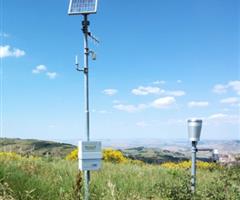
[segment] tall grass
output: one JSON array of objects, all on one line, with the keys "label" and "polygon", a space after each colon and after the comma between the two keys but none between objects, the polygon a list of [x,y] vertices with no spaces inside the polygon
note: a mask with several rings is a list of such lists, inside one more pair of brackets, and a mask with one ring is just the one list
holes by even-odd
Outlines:
[{"label": "tall grass", "polygon": [[[74,181],[76,174],[75,165],[71,163],[60,160],[52,161],[48,161],[40,159],[36,160],[26,159],[21,160],[14,160],[6,162],[0,164],[0,175],[1,185],[7,184],[9,189],[11,187],[11,195],[15,200],[36,199],[42,200],[47,199],[52,200],[56,199],[65,200],[73,199],[74,189]],[[0,190],[0,197],[2,192]]]},{"label": "tall grass", "polygon": [[[102,170],[91,173],[91,183],[90,187],[91,193],[91,200],[172,200],[188,200],[193,199],[212,200],[236,200],[240,199],[240,167],[226,169],[204,170],[202,169],[198,170],[197,187],[197,191],[196,195],[192,196],[189,181],[189,170],[183,169],[167,169],[159,166],[147,165],[140,165],[128,163],[123,164],[103,163]],[[82,177],[77,170],[77,162],[73,161],[57,160],[33,159],[24,158],[15,160],[0,160],[0,200],[57,200],[69,200],[82,199]]]}]

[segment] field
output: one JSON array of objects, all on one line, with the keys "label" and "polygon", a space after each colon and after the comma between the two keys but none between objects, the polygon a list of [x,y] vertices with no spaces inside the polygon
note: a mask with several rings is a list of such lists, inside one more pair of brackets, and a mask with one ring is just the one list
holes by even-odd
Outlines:
[{"label": "field", "polygon": [[[206,200],[210,199],[223,200],[235,200],[240,199],[240,167],[208,169],[199,169],[197,176],[198,179],[197,192],[194,196],[191,194],[189,182],[189,169],[173,169],[157,165],[151,165],[140,163],[120,163],[116,164],[104,161],[102,169],[98,172],[93,172],[91,178],[91,200],[164,200],[171,199],[176,200],[201,199]],[[0,155],[0,199],[3,200],[67,200],[82,199],[82,189],[83,183],[81,173],[77,173],[77,161],[69,161],[62,159],[28,157],[23,157],[12,153]]]}]

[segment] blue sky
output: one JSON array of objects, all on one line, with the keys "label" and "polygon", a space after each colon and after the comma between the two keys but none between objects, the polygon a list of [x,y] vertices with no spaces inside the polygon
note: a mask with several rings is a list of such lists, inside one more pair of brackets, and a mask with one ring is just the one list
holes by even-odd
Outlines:
[{"label": "blue sky", "polygon": [[[148,5],[142,1],[121,1],[99,0],[98,14],[90,16],[90,29],[101,41],[100,45],[96,45],[90,42],[91,47],[97,54],[97,61],[90,61],[90,96],[91,118],[91,138],[146,138],[183,139],[187,138],[186,118],[199,117],[204,119],[202,139],[240,139],[240,111],[239,30],[239,2],[235,0],[175,0],[167,1],[151,0]],[[82,138],[84,134],[83,93],[83,74],[77,72],[74,68],[74,58],[77,53],[82,64],[83,42],[81,27],[82,16],[67,16],[68,0],[34,1],[1,0],[1,36],[0,52],[1,62],[1,136],[10,137],[49,139],[65,139]]]}]

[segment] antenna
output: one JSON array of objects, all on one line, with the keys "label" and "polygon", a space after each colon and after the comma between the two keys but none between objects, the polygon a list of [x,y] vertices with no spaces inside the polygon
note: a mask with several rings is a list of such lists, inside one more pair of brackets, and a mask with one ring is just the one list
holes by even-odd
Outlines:
[{"label": "antenna", "polygon": [[93,40],[94,44],[99,44],[100,43],[99,39],[90,32],[88,32],[88,36]]},{"label": "antenna", "polygon": [[75,61],[76,69],[79,70],[79,66],[78,57],[76,54],[75,59]]}]

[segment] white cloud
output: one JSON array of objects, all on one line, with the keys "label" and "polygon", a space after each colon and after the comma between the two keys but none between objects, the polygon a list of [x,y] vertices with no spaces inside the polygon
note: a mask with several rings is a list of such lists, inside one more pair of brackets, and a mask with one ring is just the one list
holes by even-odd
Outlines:
[{"label": "white cloud", "polygon": [[104,94],[110,96],[115,96],[113,95],[117,94],[118,90],[114,89],[106,89],[101,92]]},{"label": "white cloud", "polygon": [[228,86],[232,88],[239,96],[240,94],[240,81],[238,80],[234,81],[230,81],[228,84]]},{"label": "white cloud", "polygon": [[25,52],[23,50],[17,49],[13,49],[12,55],[15,57],[20,57],[25,55]]},{"label": "white cloud", "polygon": [[171,96],[175,96],[178,97],[186,95],[186,92],[181,90],[177,90],[175,91],[166,91],[166,94]]},{"label": "white cloud", "polygon": [[147,87],[141,86],[139,86],[139,87],[132,90],[132,93],[135,95],[141,96],[145,96],[151,94],[163,95],[168,96],[174,96],[178,97],[186,95],[186,92],[182,90],[165,91],[165,90],[158,88],[160,87],[145,86]]},{"label": "white cloud", "polygon": [[136,123],[136,126],[143,128],[148,126],[150,124],[147,124],[147,123],[143,121],[140,121]]},{"label": "white cloud", "polygon": [[188,106],[191,107],[205,107],[209,106],[209,102],[205,101],[192,101],[188,103]]},{"label": "white cloud", "polygon": [[47,70],[47,67],[44,65],[39,65],[35,67],[32,71],[32,73],[37,74],[44,72],[48,71]]},{"label": "white cloud", "polygon": [[152,84],[156,85],[161,84],[165,84],[167,82],[163,80],[156,80],[158,81],[154,81]]},{"label": "white cloud", "polygon": [[225,104],[227,104],[234,105],[239,103],[239,99],[236,97],[231,97],[223,99],[220,101],[220,103]]},{"label": "white cloud", "polygon": [[58,76],[57,72],[52,72],[48,71],[47,67],[44,65],[39,65],[35,67],[32,71],[33,74],[36,74],[45,73],[45,74],[48,78],[53,80],[54,79]]},{"label": "white cloud", "polygon": [[238,80],[233,80],[235,81],[230,81],[226,84],[225,85],[223,84],[218,84],[214,86],[213,91],[214,93],[221,94],[225,93],[229,90],[233,90],[234,91],[239,95],[240,95],[240,81]]},{"label": "white cloud", "polygon": [[177,83],[182,83],[182,80],[177,80]]},{"label": "white cloud", "polygon": [[49,79],[55,79],[57,77],[57,73],[55,72],[47,72],[46,75],[47,75]]},{"label": "white cloud", "polygon": [[217,114],[210,115],[210,116],[206,118],[208,124],[218,124],[216,125],[226,123],[235,124],[239,124],[240,122],[240,116],[238,115],[229,115],[221,113],[215,113]]},{"label": "white cloud", "polygon": [[222,94],[227,92],[227,86],[226,85],[218,84],[214,86],[213,91],[213,92],[218,94]]},{"label": "white cloud", "polygon": [[216,114],[211,115],[207,118],[211,120],[214,119],[221,119],[226,117],[227,115],[226,114],[218,113]]},{"label": "white cloud", "polygon": [[6,46],[0,46],[0,58],[9,57],[15,57],[17,58],[25,55],[25,51],[15,48],[12,48],[8,45],[4,45]]},{"label": "white cloud", "polygon": [[118,105],[114,105],[113,107],[118,110],[123,111],[125,111],[131,113],[136,112],[142,110],[143,110],[148,107],[146,104],[132,105],[116,104]]},{"label": "white cloud", "polygon": [[164,90],[160,90],[160,88],[159,87],[155,87],[147,86],[149,87],[140,86],[137,88],[132,90],[132,92],[134,95],[138,95],[139,97],[139,95],[144,96],[142,95],[156,94],[160,94],[164,92]]},{"label": "white cloud", "polygon": [[173,97],[168,96],[168,97],[159,98],[155,100],[151,103],[151,106],[155,108],[166,108],[168,107],[176,102],[175,98]]},{"label": "white cloud", "polygon": [[155,100],[154,101],[147,104],[140,104],[136,105],[128,104],[116,104],[112,107],[114,108],[118,110],[119,110],[131,113],[144,110],[148,108],[155,108],[157,109],[168,108],[176,102],[175,98],[173,97],[168,96],[168,97],[159,98]]}]

